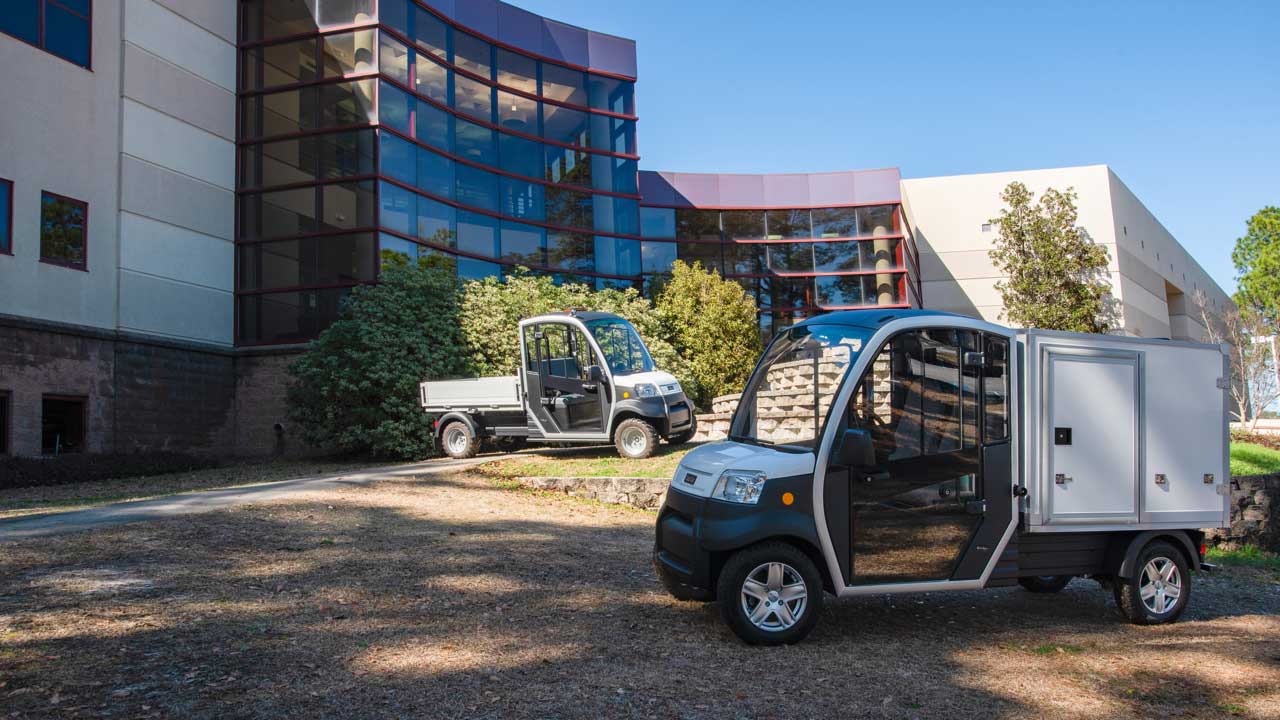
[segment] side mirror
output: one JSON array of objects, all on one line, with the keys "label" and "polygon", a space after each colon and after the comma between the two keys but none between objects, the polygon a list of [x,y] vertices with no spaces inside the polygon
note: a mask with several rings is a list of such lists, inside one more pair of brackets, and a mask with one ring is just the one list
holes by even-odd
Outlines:
[{"label": "side mirror", "polygon": [[587,367],[587,382],[594,383],[601,383],[604,379],[604,374],[602,368],[597,365],[591,365]]},{"label": "side mirror", "polygon": [[836,463],[843,466],[860,468],[873,467],[875,463],[875,449],[869,432],[862,429],[847,429],[838,440],[835,456]]}]

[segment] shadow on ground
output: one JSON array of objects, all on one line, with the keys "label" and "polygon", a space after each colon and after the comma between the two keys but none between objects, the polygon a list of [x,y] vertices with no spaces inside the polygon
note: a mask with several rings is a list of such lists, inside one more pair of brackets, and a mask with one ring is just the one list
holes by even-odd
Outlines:
[{"label": "shadow on ground", "polygon": [[457,474],[344,489],[184,518],[3,546],[0,566],[0,711],[19,717],[477,717],[596,718],[980,717],[1261,716],[1280,711],[1280,594],[1273,579],[1218,577],[1199,584],[1187,622],[1172,627],[1138,628],[1122,624],[1096,585],[1078,580],[1059,596],[1036,596],[1016,590],[870,598],[830,603],[810,642],[792,648],[754,649],[738,643],[719,621],[715,607],[673,601],[660,590],[649,564],[653,515],[499,490],[478,476]]}]

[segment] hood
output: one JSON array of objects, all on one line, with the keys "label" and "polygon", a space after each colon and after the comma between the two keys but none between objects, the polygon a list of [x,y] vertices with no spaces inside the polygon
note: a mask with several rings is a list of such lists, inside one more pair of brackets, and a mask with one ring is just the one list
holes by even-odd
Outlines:
[{"label": "hood", "polygon": [[746,470],[763,472],[767,478],[793,477],[813,474],[816,460],[813,452],[788,452],[768,447],[730,441],[719,441],[697,447],[683,458],[673,477],[671,487],[682,492],[703,497],[710,496],[721,474],[726,470]]},{"label": "hood", "polygon": [[674,376],[664,371],[655,370],[653,371],[614,376],[614,382],[619,387],[633,387],[638,384],[647,383],[653,384],[659,388],[660,394],[665,395],[673,394],[681,390],[668,389],[674,384],[679,387],[678,382]]}]

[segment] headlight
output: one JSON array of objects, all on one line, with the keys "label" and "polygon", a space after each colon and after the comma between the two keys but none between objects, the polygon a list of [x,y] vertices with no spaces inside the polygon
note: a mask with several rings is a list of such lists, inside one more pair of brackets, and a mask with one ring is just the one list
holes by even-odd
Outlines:
[{"label": "headlight", "polygon": [[647,383],[636,384],[634,388],[635,395],[639,398],[645,398],[654,397],[658,395],[657,387],[653,384]]},{"label": "headlight", "polygon": [[757,471],[737,470],[726,470],[721,475],[712,494],[713,498],[745,504],[756,504],[760,497],[767,478],[765,474]]}]

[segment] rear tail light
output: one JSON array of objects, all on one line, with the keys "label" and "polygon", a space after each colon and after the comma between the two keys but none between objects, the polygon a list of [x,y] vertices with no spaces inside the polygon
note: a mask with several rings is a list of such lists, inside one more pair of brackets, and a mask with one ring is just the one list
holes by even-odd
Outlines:
[{"label": "rear tail light", "polygon": [[1207,553],[1207,547],[1205,543],[1202,543],[1200,547],[1200,556],[1203,558]]}]

